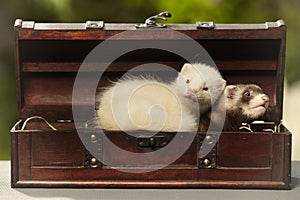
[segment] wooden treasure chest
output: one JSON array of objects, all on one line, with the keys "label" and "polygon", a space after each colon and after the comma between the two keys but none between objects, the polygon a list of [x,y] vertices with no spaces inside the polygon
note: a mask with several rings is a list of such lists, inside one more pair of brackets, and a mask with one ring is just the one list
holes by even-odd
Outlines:
[{"label": "wooden treasure chest", "polygon": [[[12,187],[132,188],[250,188],[291,189],[291,134],[282,123],[283,94],[286,36],[286,26],[282,20],[257,24],[215,24],[211,22],[198,22],[194,24],[159,24],[154,21],[158,17],[168,17],[170,13],[163,13],[147,20],[144,24],[128,24],[106,23],[102,21],[88,21],[84,23],[36,23],[32,21],[15,20],[15,45],[18,110],[18,121],[11,131]],[[162,81],[169,82],[175,79],[183,64],[195,60],[202,62],[214,62],[228,85],[232,84],[251,83],[259,85],[269,97],[269,106],[272,110],[271,117],[241,124],[237,131],[197,131],[193,133],[177,131],[164,131],[152,132],[144,129],[126,132],[118,130],[102,130],[95,121],[97,111],[101,106],[97,99],[113,81],[117,81],[129,72],[131,76],[158,76]],[[155,92],[150,95],[159,99],[159,92]],[[203,155],[203,146],[207,147]]]}]

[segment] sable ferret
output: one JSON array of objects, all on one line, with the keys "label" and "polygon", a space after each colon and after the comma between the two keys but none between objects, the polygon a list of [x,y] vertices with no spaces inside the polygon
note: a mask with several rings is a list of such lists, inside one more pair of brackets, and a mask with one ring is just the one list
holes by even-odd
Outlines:
[{"label": "sable ferret", "polygon": [[260,118],[264,115],[269,105],[269,98],[262,90],[258,85],[252,84],[238,84],[236,85],[230,85],[226,86],[225,90],[216,104],[216,112],[214,113],[209,112],[200,119],[200,131],[207,131],[209,122],[209,120],[216,125],[222,120],[219,112],[223,109],[225,109],[226,116],[223,128],[223,131],[238,131],[242,123],[248,123]]},{"label": "sable ferret", "polygon": [[216,68],[200,63],[193,64],[185,63],[174,82],[166,83],[159,81],[152,77],[130,77],[115,83],[106,89],[99,98],[100,106],[97,112],[100,128],[108,130],[119,130],[128,131],[137,130],[160,131],[170,132],[177,131],[194,131],[198,129],[199,111],[202,113],[206,112],[222,93],[227,83]]}]

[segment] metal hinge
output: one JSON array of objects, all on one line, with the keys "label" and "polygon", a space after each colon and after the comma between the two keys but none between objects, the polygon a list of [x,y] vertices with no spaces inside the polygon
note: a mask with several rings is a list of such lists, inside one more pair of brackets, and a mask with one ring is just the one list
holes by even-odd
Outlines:
[{"label": "metal hinge", "polygon": [[[216,134],[209,134],[205,135],[200,135],[200,145],[199,160],[199,164],[198,166],[200,169],[215,168],[217,167],[217,146],[216,144],[218,140],[218,135]],[[208,149],[210,149],[209,153],[205,151]]]},{"label": "metal hinge", "polygon": [[197,29],[214,29],[215,27],[215,26],[214,22],[210,21],[208,22],[196,22],[196,25]]},{"label": "metal hinge", "polygon": [[104,27],[104,21],[87,21],[86,24],[86,29],[103,29]]},{"label": "metal hinge", "polygon": [[21,19],[16,19],[15,22],[14,27],[17,28],[29,29],[33,29],[35,26],[35,21],[24,21]]},{"label": "metal hinge", "polygon": [[[103,138],[102,134],[97,132],[93,133],[88,130],[83,135],[82,133],[81,138],[85,147],[87,148],[84,160],[84,164],[85,168],[102,168],[101,158],[103,157]],[[96,159],[99,158],[100,160]]]},{"label": "metal hinge", "polygon": [[285,22],[283,21],[285,20],[280,19],[280,20],[275,21],[277,22],[267,22],[265,23],[266,27],[266,29],[272,28],[276,28],[284,26],[286,26]]}]

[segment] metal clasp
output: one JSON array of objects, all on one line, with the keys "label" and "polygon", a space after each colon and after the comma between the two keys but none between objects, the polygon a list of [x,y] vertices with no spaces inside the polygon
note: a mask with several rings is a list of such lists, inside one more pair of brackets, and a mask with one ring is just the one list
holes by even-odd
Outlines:
[{"label": "metal clasp", "polygon": [[164,11],[166,12],[162,12],[156,15],[150,17],[145,20],[145,23],[141,24],[136,24],[135,27],[138,28],[147,28],[151,27],[164,28],[168,26],[165,24],[156,23],[155,19],[167,20],[167,18],[169,18],[173,15],[168,11]]},{"label": "metal clasp", "polygon": [[276,126],[275,125],[276,131],[274,132],[280,133],[281,131],[281,129],[283,125],[283,120],[280,120],[279,124]]},{"label": "metal clasp", "polygon": [[216,134],[212,133],[208,133],[205,135],[201,134],[200,136],[199,134],[200,144],[199,159],[198,168],[201,169],[216,168],[217,164],[217,147],[216,143],[217,143],[219,136]]},{"label": "metal clasp", "polygon": [[242,126],[238,128],[240,129],[238,130],[246,130],[252,133],[253,133],[253,131],[250,124],[246,123],[242,123]]},{"label": "metal clasp", "polygon": [[245,130],[252,133],[255,132],[266,132],[277,133],[281,131],[282,121],[281,121],[277,126],[275,122],[256,121],[255,121],[254,121],[250,124],[246,123],[242,123],[242,126],[238,128],[240,129],[238,130]]},{"label": "metal clasp", "polygon": [[149,147],[153,149],[160,147],[163,147],[167,145],[168,143],[168,141],[166,137],[162,135],[158,136],[148,137],[138,137],[137,140],[137,145],[140,147]]}]

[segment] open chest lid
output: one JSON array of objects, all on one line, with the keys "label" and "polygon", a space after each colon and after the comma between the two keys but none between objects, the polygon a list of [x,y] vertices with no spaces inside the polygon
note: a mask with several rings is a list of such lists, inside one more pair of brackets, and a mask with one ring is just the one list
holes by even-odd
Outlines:
[{"label": "open chest lid", "polygon": [[[260,85],[264,91],[270,98],[270,105],[276,109],[276,120],[282,119],[284,72],[285,61],[286,27],[282,20],[275,22],[268,22],[260,24],[215,24],[211,22],[198,22],[194,24],[167,24],[165,28],[153,27],[139,27],[135,24],[113,24],[100,21],[81,23],[36,23],[32,21],[23,21],[18,19],[15,23],[15,31],[16,41],[15,45],[18,104],[18,119],[25,119],[32,116],[41,116],[50,121],[62,119],[73,119],[72,110],[72,99],[73,87],[77,72],[88,54],[98,45],[109,38],[125,31],[140,32],[127,38],[117,37],[111,42],[117,43],[126,42],[142,42],[146,40],[159,40],[167,43],[180,45],[186,41],[182,38],[177,36],[173,31],[177,31],[193,39],[204,47],[215,62],[223,76],[229,84],[246,83],[254,83]],[[105,76],[102,81],[104,86],[108,79],[119,77],[127,71],[139,65],[147,63],[160,63],[165,64],[179,71],[185,60],[181,57],[170,52],[157,49],[143,48],[122,55],[105,70]],[[89,73],[94,73],[103,70],[102,65],[106,64],[106,60],[100,58],[92,62]],[[83,98],[82,102],[75,106],[82,107],[91,106]],[[83,91],[88,86],[82,85]],[[113,51],[111,48],[106,51]]]}]

